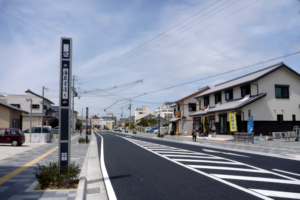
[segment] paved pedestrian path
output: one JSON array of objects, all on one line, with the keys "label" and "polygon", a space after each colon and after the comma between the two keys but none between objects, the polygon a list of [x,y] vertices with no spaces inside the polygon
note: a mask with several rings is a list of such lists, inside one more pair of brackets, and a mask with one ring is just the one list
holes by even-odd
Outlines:
[{"label": "paved pedestrian path", "polygon": [[[58,139],[53,139],[51,143],[47,143],[42,145],[37,145],[32,148],[27,148],[27,151],[21,153],[15,154],[11,157],[7,157],[1,160],[0,161],[0,200],[27,200],[40,199],[44,200],[59,199],[68,200],[75,199],[77,190],[57,190],[37,191],[33,189],[37,184],[37,182],[34,174],[33,173],[36,166],[37,168],[37,163],[42,164],[46,164],[50,162],[58,162]],[[75,161],[74,162],[80,166],[81,168],[89,145],[85,144],[78,144],[79,133],[77,133],[72,137],[71,146],[71,162]],[[9,146],[1,146],[0,150],[6,149],[7,153],[14,150]],[[81,136],[85,138],[85,135]],[[23,145],[26,146],[26,143]]]}]

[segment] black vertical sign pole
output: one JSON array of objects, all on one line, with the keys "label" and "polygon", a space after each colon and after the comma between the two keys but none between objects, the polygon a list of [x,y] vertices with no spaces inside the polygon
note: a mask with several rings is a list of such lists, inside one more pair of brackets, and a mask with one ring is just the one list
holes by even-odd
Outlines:
[{"label": "black vertical sign pole", "polygon": [[70,119],[71,109],[70,110],[71,101],[70,103],[71,89],[72,67],[72,38],[63,38],[62,36],[60,47],[60,81],[59,104],[59,148],[58,155],[60,167],[69,166],[70,164],[71,153],[70,144],[70,129],[71,121],[70,123],[71,117]]},{"label": "black vertical sign pole", "polygon": [[158,114],[158,136],[160,136],[160,114]]},{"label": "black vertical sign pole", "polygon": [[90,120],[90,132],[92,135],[92,126],[91,117]]},{"label": "black vertical sign pole", "polygon": [[86,108],[86,143],[88,143],[88,108]]}]

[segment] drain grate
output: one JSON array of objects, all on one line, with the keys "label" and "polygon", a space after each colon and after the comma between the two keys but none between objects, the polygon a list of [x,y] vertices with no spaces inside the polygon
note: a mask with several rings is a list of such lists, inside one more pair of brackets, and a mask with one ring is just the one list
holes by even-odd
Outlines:
[{"label": "drain grate", "polygon": [[95,187],[97,188],[91,188],[87,189],[87,194],[91,194],[100,193],[100,187]]}]

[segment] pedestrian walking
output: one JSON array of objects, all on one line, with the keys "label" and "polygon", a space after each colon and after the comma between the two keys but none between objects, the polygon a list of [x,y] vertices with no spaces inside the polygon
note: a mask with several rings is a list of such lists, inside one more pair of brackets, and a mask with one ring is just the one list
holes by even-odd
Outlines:
[{"label": "pedestrian walking", "polygon": [[199,135],[200,138],[201,136],[201,132],[202,134],[201,127],[200,125],[198,129]]},{"label": "pedestrian walking", "polygon": [[197,137],[196,133],[196,129],[194,127],[192,131],[193,141],[197,142],[196,141],[196,137]]}]

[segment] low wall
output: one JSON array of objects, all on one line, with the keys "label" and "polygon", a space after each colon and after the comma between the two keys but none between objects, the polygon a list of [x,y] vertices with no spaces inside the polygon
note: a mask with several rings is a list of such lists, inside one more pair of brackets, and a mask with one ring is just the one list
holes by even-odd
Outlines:
[{"label": "low wall", "polygon": [[51,141],[50,138],[50,133],[31,133],[31,141],[30,138],[30,133],[24,133],[25,137],[25,143],[49,143]]}]

